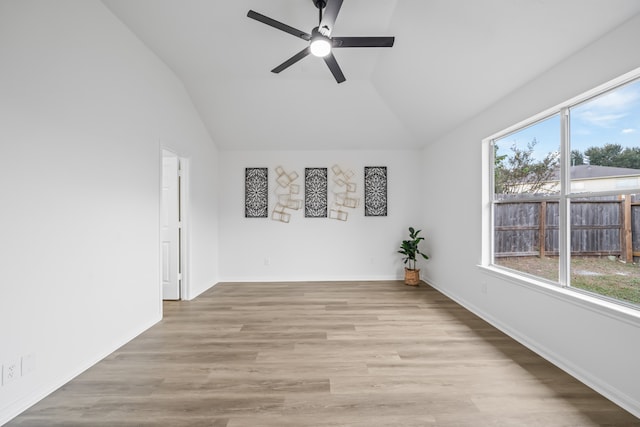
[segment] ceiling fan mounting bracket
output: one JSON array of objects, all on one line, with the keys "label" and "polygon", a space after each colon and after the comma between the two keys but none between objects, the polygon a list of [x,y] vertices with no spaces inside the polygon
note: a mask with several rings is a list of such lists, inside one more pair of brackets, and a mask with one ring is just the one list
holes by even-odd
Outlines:
[{"label": "ceiling fan mounting bracket", "polygon": [[322,9],[325,8],[326,5],[326,1],[324,0],[313,0],[313,2],[316,8]]}]

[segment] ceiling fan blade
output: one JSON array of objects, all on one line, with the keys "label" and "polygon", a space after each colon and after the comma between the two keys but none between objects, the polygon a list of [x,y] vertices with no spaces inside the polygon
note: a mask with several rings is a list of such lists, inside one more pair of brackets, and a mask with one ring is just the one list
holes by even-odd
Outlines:
[{"label": "ceiling fan blade", "polygon": [[395,37],[392,36],[388,37],[332,37],[333,47],[337,48],[356,47],[392,47],[394,44]]},{"label": "ceiling fan blade", "polygon": [[279,73],[302,59],[310,54],[310,48],[307,46],[306,48],[296,54],[292,57],[281,64],[272,70],[270,70],[274,73]]},{"label": "ceiling fan blade", "polygon": [[333,53],[329,53],[328,55],[323,58],[325,62],[328,66],[333,75],[337,82],[338,83],[343,83],[346,79],[339,66],[337,62]]},{"label": "ceiling fan blade", "polygon": [[339,12],[343,2],[343,0],[327,0],[324,10],[319,28],[322,34],[329,37],[333,30],[337,16]]},{"label": "ceiling fan blade", "polygon": [[292,27],[275,20],[252,10],[248,10],[247,17],[251,18],[275,28],[293,35],[307,41],[311,40],[311,35],[305,32]]}]

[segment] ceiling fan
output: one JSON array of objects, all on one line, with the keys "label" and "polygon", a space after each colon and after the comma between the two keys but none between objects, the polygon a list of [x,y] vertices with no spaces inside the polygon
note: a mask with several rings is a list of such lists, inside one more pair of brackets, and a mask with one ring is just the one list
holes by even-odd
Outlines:
[{"label": "ceiling fan", "polygon": [[312,0],[319,11],[319,25],[313,29],[310,34],[287,25],[249,9],[247,16],[256,20],[309,42],[308,46],[272,70],[273,73],[279,73],[304,58],[310,54],[323,58],[337,82],[342,84],[346,79],[333,54],[331,49],[338,48],[367,47],[393,47],[395,37],[331,37],[336,19],[344,0]]}]

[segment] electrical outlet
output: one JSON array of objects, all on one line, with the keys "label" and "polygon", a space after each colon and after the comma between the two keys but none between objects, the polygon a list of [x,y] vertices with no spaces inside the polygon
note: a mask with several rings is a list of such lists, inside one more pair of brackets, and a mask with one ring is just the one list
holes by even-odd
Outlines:
[{"label": "electrical outlet", "polygon": [[4,364],[3,363],[2,376],[2,382],[4,386],[15,380],[19,378],[20,374],[20,363],[17,359]]},{"label": "electrical outlet", "polygon": [[35,371],[36,366],[36,362],[35,355],[33,354],[26,354],[28,355],[23,355],[21,359],[21,375],[24,376],[34,371]]},{"label": "electrical outlet", "polygon": [[488,287],[486,282],[482,282],[481,285],[481,291],[483,294],[487,294],[488,292]]},{"label": "electrical outlet", "polygon": [[265,257],[264,260],[264,264],[265,266],[269,266],[270,264],[270,259],[269,257]]}]

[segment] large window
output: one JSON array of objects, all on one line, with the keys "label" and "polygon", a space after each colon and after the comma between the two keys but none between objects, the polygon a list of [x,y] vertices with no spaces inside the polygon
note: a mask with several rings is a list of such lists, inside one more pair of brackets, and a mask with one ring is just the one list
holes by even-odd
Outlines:
[{"label": "large window", "polygon": [[528,277],[538,279],[640,309],[640,79],[625,82],[559,107],[533,120],[490,139],[491,153],[490,177],[491,187],[491,265]]}]

